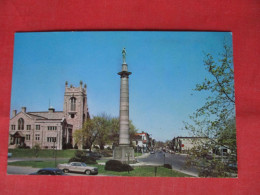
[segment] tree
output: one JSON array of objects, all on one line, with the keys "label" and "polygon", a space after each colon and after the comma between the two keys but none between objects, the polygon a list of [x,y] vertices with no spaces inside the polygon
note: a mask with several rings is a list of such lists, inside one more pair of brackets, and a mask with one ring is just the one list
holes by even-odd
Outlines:
[{"label": "tree", "polygon": [[[119,118],[115,117],[110,120],[110,136],[109,136],[115,145],[118,145],[119,143],[119,128],[120,130],[119,122]],[[129,121],[129,132],[130,144],[131,144],[135,134],[137,133],[138,129],[134,126],[132,121],[130,119]]]},{"label": "tree", "polygon": [[97,143],[100,147],[101,150],[103,150],[106,143],[107,144],[109,141],[109,133],[111,122],[111,117],[104,113],[100,115],[93,118],[95,128],[96,128],[99,133],[98,134],[95,143]]},{"label": "tree", "polygon": [[36,158],[38,158],[40,150],[41,150],[41,148],[39,144],[35,144],[32,149],[33,149],[34,154]]},{"label": "tree", "polygon": [[90,150],[91,151],[92,146],[97,137],[99,133],[98,128],[96,128],[94,119],[92,119],[88,118],[84,123],[82,129],[76,130],[73,135],[74,138],[77,145],[80,145]]},{"label": "tree", "polygon": [[[204,65],[209,74],[209,78],[206,78],[201,84],[197,84],[195,90],[199,92],[205,91],[211,94],[206,99],[205,104],[190,116],[191,122],[184,122],[185,128],[191,132],[193,136],[207,137],[209,138],[207,143],[203,143],[203,146],[199,146],[193,151],[193,159],[203,158],[208,151],[224,146],[230,150],[232,154],[236,156],[236,138],[235,115],[235,107],[234,84],[234,77],[232,48],[229,43],[224,43],[223,53],[219,54],[217,62],[211,54],[205,54]],[[212,170],[222,166],[214,161],[215,166],[210,165]]]},{"label": "tree", "polygon": [[[93,116],[92,120],[88,118],[84,123],[82,129],[76,130],[73,135],[76,143],[78,145],[84,146],[83,147],[91,150],[93,144],[98,144],[100,147],[100,149],[104,149],[105,144],[114,143],[117,145],[119,144],[119,119],[117,118],[113,118],[108,115],[104,113],[97,116]],[[136,127],[132,124],[132,121],[129,121],[129,125],[130,143],[132,142],[132,139],[137,131]]]}]

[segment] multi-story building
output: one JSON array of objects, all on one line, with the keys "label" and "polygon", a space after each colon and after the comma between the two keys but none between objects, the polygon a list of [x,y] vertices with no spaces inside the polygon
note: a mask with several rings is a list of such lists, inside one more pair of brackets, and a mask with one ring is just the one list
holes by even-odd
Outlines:
[{"label": "multi-story building", "polygon": [[171,143],[171,149],[175,150],[173,151],[185,152],[191,150],[193,147],[203,145],[209,141],[210,140],[206,137],[176,137],[175,139],[174,137]]},{"label": "multi-story building", "polygon": [[150,150],[152,146],[151,135],[146,132],[141,132],[143,133],[136,133],[132,142],[134,146],[138,148],[139,150],[148,151]]},{"label": "multi-story building", "polygon": [[31,148],[37,144],[42,148],[52,148],[61,149],[69,145],[74,146],[73,134],[77,129],[81,129],[85,119],[90,117],[89,115],[87,101],[87,93],[86,84],[82,87],[83,84],[81,80],[79,87],[75,87],[71,85],[68,88],[68,84],[66,81],[65,87],[63,111],[55,111],[55,109],[51,107],[48,111],[34,112],[27,112],[26,107],[22,107],[21,112],[17,113],[16,109],[12,111],[12,118],[10,119],[9,136],[9,148],[14,148],[17,146],[27,146]]}]

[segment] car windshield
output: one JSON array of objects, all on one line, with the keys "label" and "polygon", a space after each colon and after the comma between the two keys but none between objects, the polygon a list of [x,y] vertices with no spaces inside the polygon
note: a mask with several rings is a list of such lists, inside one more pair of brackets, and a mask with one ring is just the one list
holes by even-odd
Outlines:
[{"label": "car windshield", "polygon": [[85,163],[81,163],[82,166],[86,167],[87,165]]}]

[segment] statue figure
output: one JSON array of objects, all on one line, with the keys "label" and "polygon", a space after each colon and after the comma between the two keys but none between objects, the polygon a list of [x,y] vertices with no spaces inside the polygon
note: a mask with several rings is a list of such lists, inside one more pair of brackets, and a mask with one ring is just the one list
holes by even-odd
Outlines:
[{"label": "statue figure", "polygon": [[127,63],[126,62],[125,60],[126,58],[126,51],[124,47],[122,51],[123,60],[123,64]]}]

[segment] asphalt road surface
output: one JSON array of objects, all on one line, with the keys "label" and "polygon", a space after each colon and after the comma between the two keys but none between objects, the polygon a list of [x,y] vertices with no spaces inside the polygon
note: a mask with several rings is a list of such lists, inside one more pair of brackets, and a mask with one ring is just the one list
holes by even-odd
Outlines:
[{"label": "asphalt road surface", "polygon": [[[12,166],[8,165],[7,168],[7,174],[14,175],[27,175],[31,173],[37,172],[40,168],[23,167],[17,166]],[[91,176],[93,175],[88,175],[80,173],[66,173],[66,175],[73,176]],[[100,175],[95,175],[98,176],[102,176]]]},{"label": "asphalt road surface", "polygon": [[160,151],[156,151],[155,154],[151,154],[143,158],[139,158],[138,161],[138,162],[143,163],[141,162],[152,165],[157,165],[170,164],[174,170],[180,171],[194,176],[198,176],[198,171],[197,169],[193,167],[185,168],[186,158],[187,160],[187,155],[183,154],[173,154],[167,153]]}]

